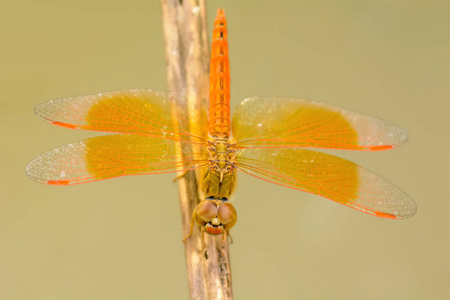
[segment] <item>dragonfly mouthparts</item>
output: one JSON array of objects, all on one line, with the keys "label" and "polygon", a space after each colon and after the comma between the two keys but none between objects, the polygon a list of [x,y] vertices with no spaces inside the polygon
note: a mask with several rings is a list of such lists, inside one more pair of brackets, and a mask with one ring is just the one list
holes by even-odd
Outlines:
[{"label": "dragonfly mouthparts", "polygon": [[208,223],[204,226],[206,232],[213,235],[222,234],[223,232],[223,224],[217,225],[212,224],[212,221]]}]

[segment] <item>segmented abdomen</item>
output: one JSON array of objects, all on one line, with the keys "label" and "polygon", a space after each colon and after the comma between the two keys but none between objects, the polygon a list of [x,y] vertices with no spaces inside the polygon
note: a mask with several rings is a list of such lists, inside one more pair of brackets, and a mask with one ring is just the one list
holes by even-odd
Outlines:
[{"label": "segmented abdomen", "polygon": [[209,119],[209,134],[214,137],[228,138],[230,134],[230,109],[229,105],[230,97],[230,77],[229,68],[228,47],[226,21],[225,15],[223,9],[219,9],[214,24],[212,43],[210,70],[210,96]]}]

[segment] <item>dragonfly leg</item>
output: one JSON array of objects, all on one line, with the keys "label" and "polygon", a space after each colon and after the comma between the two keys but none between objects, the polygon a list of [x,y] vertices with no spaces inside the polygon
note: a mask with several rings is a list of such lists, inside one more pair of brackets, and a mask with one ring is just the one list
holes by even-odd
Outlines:
[{"label": "dragonfly leg", "polygon": [[205,250],[206,246],[206,244],[204,238],[204,230],[202,227],[201,232],[201,249],[199,249],[199,253],[203,252]]},{"label": "dragonfly leg", "polygon": [[183,238],[182,242],[185,242],[188,238],[192,236],[193,232],[194,222],[195,221],[194,214],[193,214],[191,219],[190,228],[188,235],[187,235]]},{"label": "dragonfly leg", "polygon": [[230,244],[233,244],[233,239],[231,235],[229,230],[226,230],[227,234],[228,238],[229,236]]},{"label": "dragonfly leg", "polygon": [[222,242],[225,243],[228,239],[229,237],[230,243],[231,245],[233,242],[233,240],[230,234],[230,231],[229,230],[225,230],[222,235]]},{"label": "dragonfly leg", "polygon": [[[222,244],[219,250],[222,254],[222,256],[227,257],[227,252],[225,250],[225,244],[228,239],[228,235],[231,239],[231,236],[229,234],[229,230],[227,230],[223,232],[222,239]],[[232,238],[231,241],[232,243]]]},{"label": "dragonfly leg", "polygon": [[173,179],[173,183],[174,183],[180,179],[181,178],[185,176],[189,170],[186,170],[184,171],[179,175],[175,178]]}]

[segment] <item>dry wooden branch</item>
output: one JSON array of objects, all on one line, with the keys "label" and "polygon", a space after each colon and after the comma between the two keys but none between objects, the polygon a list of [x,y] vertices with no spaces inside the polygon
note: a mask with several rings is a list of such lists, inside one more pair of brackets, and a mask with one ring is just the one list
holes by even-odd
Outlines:
[{"label": "dry wooden branch", "polygon": [[[198,126],[206,118],[208,94],[209,60],[209,45],[207,39],[205,0],[162,0],[163,19],[166,50],[168,85],[171,92],[186,95],[185,99],[177,103],[177,114],[189,114],[189,130],[195,134],[201,135],[200,131],[205,129]],[[190,295],[191,299],[232,299],[231,278],[231,267],[229,259],[228,241],[223,242],[220,236],[205,235],[206,249],[200,252],[201,240],[199,227],[195,226],[193,236],[186,240],[185,245]],[[201,196],[197,174],[193,171],[189,171],[179,181],[181,211],[182,215],[183,235],[187,235],[189,231],[192,212],[199,202]],[[194,151],[196,146],[192,145],[189,152]]]}]

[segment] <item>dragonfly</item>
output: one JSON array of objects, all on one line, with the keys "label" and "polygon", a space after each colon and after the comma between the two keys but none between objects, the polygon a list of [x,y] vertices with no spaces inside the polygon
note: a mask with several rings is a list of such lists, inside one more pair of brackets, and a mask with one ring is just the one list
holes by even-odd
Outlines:
[{"label": "dragonfly", "polygon": [[[26,173],[32,180],[49,185],[74,185],[123,176],[153,174],[199,170],[203,198],[193,212],[190,235],[195,224],[201,227],[201,232],[216,235],[226,235],[237,222],[236,210],[229,200],[235,188],[237,171],[280,185],[321,196],[373,216],[392,219],[403,219],[413,216],[416,211],[416,204],[406,193],[389,181],[352,162],[314,149],[337,149],[367,151],[379,151],[395,148],[407,142],[409,136],[405,130],[393,124],[368,116],[325,104],[301,99],[264,97],[247,98],[238,105],[230,118],[230,76],[227,34],[227,23],[223,9],[219,9],[214,22],[210,66],[209,116],[207,121],[199,126],[203,130],[197,135],[184,128],[179,124],[186,121],[185,117],[174,118],[172,109],[178,95],[144,89],[124,90],[52,100],[39,105],[34,109],[37,116],[55,125],[78,130],[88,130],[115,133],[110,135],[95,137],[61,146],[39,156],[26,165]],[[192,152],[193,147],[182,147],[196,144],[198,150]]]}]

